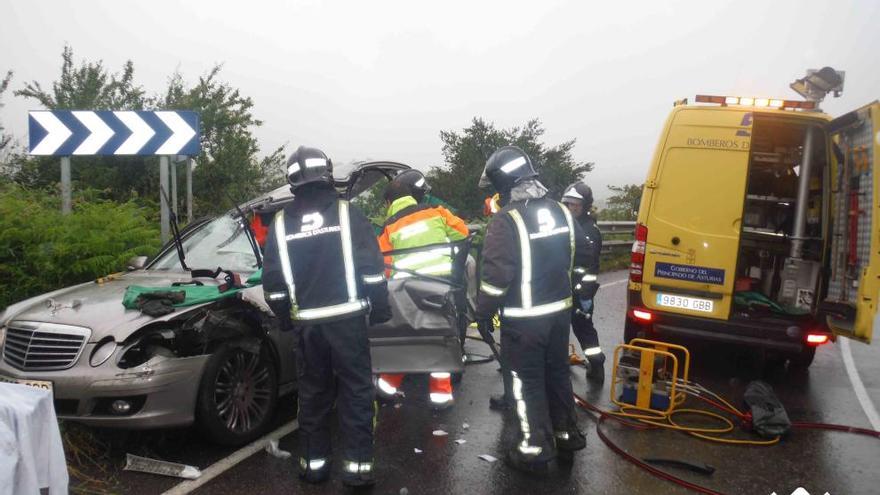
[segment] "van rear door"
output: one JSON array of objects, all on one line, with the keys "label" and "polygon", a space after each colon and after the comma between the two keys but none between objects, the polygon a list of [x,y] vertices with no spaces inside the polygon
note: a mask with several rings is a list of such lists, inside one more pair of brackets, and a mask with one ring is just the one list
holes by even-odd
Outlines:
[{"label": "van rear door", "polygon": [[648,230],[642,288],[642,299],[646,307],[661,311],[718,319],[728,319],[732,300],[751,139],[752,114],[747,110],[726,109],[703,107],[683,107],[672,116],[656,175],[646,186],[652,192],[646,224]]},{"label": "van rear door", "polygon": [[824,310],[829,327],[838,335],[870,342],[874,321],[877,315],[878,297],[880,290],[880,158],[880,103],[875,102],[834,119],[829,126],[834,144],[834,170],[832,174],[831,205],[834,229],[830,264],[831,274],[826,301],[819,309]]}]

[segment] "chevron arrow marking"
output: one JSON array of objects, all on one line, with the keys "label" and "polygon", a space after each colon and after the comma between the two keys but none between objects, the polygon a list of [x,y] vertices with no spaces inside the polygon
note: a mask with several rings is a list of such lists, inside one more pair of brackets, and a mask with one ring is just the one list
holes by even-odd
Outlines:
[{"label": "chevron arrow marking", "polygon": [[98,152],[107,141],[115,135],[114,131],[99,117],[93,111],[73,111],[72,114],[89,130],[90,134],[72,153],[74,155],[92,155]]},{"label": "chevron arrow marking", "polygon": [[132,133],[114,152],[115,155],[130,155],[137,154],[150,139],[155,135],[155,131],[134,111],[117,111],[113,113]]},{"label": "chevron arrow marking", "polygon": [[30,115],[47,131],[47,135],[33,148],[30,154],[37,155],[51,155],[73,134],[57,117],[50,112],[32,112]]},{"label": "chevron arrow marking", "polygon": [[196,131],[179,116],[177,112],[169,111],[157,111],[155,113],[162,121],[172,131],[172,135],[163,143],[155,153],[157,155],[171,155],[176,154],[196,135]]}]

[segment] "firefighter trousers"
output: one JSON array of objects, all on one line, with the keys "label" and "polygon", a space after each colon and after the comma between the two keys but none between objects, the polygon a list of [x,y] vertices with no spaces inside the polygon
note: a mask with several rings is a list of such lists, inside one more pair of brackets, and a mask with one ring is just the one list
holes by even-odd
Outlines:
[{"label": "firefighter trousers", "polygon": [[365,316],[359,316],[342,320],[300,327],[296,355],[298,371],[299,405],[298,418],[300,433],[302,458],[309,462],[329,459],[331,452],[329,422],[334,402],[336,403],[343,447],[343,460],[351,462],[372,462],[373,455],[374,397],[371,361]]},{"label": "firefighter trousers", "polygon": [[580,345],[582,350],[586,351],[592,349],[595,354],[601,353],[601,349],[599,341],[598,334],[593,322],[594,299],[592,298],[587,300],[587,308],[581,307],[580,301],[575,301],[575,307],[571,312],[571,324],[572,330]]},{"label": "firefighter trousers", "polygon": [[554,433],[572,431],[576,429],[574,405],[568,358],[568,346],[571,318],[568,310],[541,317],[527,318],[502,318],[501,326],[502,356],[510,370],[518,431],[512,454],[531,462],[549,461],[555,457]]}]

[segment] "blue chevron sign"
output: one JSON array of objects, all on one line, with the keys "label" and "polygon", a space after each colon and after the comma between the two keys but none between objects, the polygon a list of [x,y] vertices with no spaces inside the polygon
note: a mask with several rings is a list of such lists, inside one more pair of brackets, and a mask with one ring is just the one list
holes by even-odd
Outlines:
[{"label": "blue chevron sign", "polygon": [[200,115],[193,111],[68,111],[29,111],[29,151],[31,155],[61,156],[80,155],[198,155],[200,150]]}]

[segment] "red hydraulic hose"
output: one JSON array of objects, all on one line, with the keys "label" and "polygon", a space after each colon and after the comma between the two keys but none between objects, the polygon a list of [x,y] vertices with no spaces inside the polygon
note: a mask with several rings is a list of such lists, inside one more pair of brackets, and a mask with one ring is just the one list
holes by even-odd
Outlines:
[{"label": "red hydraulic hose", "polygon": [[605,435],[601,428],[602,423],[609,418],[638,429],[649,429],[649,427],[636,424],[608,414],[582,398],[575,394],[575,401],[582,409],[596,413],[599,415],[596,426],[597,434],[606,446],[629,462],[653,475],[657,477],[674,483],[687,489],[700,493],[708,495],[723,495],[722,493],[710,489],[675,476],[662,470],[658,469],[630,454],[616,444]]},{"label": "red hydraulic hose", "polygon": [[[644,430],[653,428],[631,422],[607,413],[579,396],[575,394],[575,401],[583,410],[598,414],[596,426],[597,434],[606,446],[629,462],[658,478],[669,481],[692,491],[708,495],[723,495],[722,493],[686,480],[654,467],[627,452],[608,438],[600,427],[606,419],[611,419],[636,429]],[[880,431],[869,429],[836,424],[803,422],[793,422],[791,427],[801,429],[808,429],[838,431],[864,435],[880,439]],[[700,399],[723,411],[744,419],[748,419],[750,415],[737,412],[717,402],[702,396],[696,396]]]},{"label": "red hydraulic hose", "polygon": [[826,430],[839,431],[870,436],[876,438],[880,438],[880,431],[870,429],[855,427],[844,425],[821,423],[799,422],[793,422],[791,427],[803,429],[811,429]]}]

